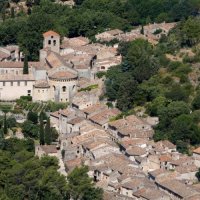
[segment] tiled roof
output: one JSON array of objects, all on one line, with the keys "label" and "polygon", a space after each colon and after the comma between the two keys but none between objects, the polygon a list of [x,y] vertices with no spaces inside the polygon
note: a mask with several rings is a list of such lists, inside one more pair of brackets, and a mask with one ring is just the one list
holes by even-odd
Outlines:
[{"label": "tiled roof", "polygon": [[82,162],[81,158],[74,158],[76,159],[69,160],[65,162],[65,164],[68,170],[69,171],[73,170],[75,167],[79,167],[80,166]]},{"label": "tiled roof", "polygon": [[105,109],[107,110],[102,110],[104,111],[100,112],[97,114],[89,118],[91,120],[96,123],[100,125],[102,125],[108,122],[110,119],[111,118],[115,116],[116,116],[121,113],[118,109]]},{"label": "tiled roof", "polygon": [[58,54],[54,52],[50,52],[47,57],[46,59],[48,64],[53,68],[64,66],[63,60],[62,59]]},{"label": "tiled roof", "polygon": [[49,75],[49,78],[52,79],[57,79],[61,80],[72,79],[77,78],[77,75],[74,74],[70,72],[66,71],[60,71],[56,72],[51,75]]},{"label": "tiled roof", "polygon": [[144,185],[144,179],[138,178],[134,178],[136,179],[133,179],[129,181],[122,184],[122,187],[129,189],[134,189],[140,187],[142,185]]},{"label": "tiled roof", "polygon": [[36,82],[34,86],[36,88],[49,88],[50,86],[46,80],[40,80],[36,81]]},{"label": "tiled roof", "polygon": [[85,37],[79,36],[80,37],[68,38],[64,38],[63,42],[61,46],[63,48],[68,48],[70,46],[83,46],[88,44],[89,43],[89,39]]},{"label": "tiled roof", "polygon": [[163,169],[158,169],[148,172],[151,176],[155,177],[155,178],[159,175],[167,172],[167,170]]},{"label": "tiled roof", "polygon": [[193,153],[200,154],[200,147],[196,148],[194,151],[193,149]]},{"label": "tiled roof", "polygon": [[99,110],[102,110],[106,108],[107,106],[100,104],[97,104],[93,105],[89,107],[82,110],[84,113],[89,114],[90,114]]},{"label": "tiled roof", "polygon": [[67,122],[70,124],[74,124],[73,125],[81,123],[83,120],[84,122],[84,118],[78,117],[76,117]]},{"label": "tiled roof", "polygon": [[[23,68],[24,64],[23,62],[19,62],[7,61],[8,62],[2,61],[4,62],[0,62],[0,68]],[[40,62],[30,62],[28,63],[29,67],[33,66],[34,67],[40,66]]]},{"label": "tiled roof", "polygon": [[146,144],[148,143],[148,140],[147,139],[139,138],[124,138],[121,140],[121,144],[124,148],[128,148],[130,146],[137,145],[135,146],[139,145]]},{"label": "tiled roof", "polygon": [[187,173],[196,172],[198,171],[198,167],[194,164],[194,165],[180,166],[176,167],[176,171],[180,173],[181,174]]},{"label": "tiled roof", "polygon": [[26,74],[18,75],[6,74],[2,74],[4,75],[0,75],[0,81],[33,81],[35,80],[32,74]]},{"label": "tiled roof", "polygon": [[10,54],[0,51],[0,59],[8,58],[10,55]]},{"label": "tiled roof", "polygon": [[133,147],[128,147],[130,148],[126,149],[127,154],[131,156],[141,156],[145,154],[146,153],[145,149],[135,146],[131,146]]},{"label": "tiled roof", "polygon": [[179,181],[175,180],[165,180],[167,181],[158,182],[159,185],[174,193],[175,194],[176,194],[182,198],[185,198],[190,196],[194,194],[195,194],[193,189],[192,191],[192,189],[188,187],[184,184]]},{"label": "tiled roof", "polygon": [[42,145],[40,146],[46,154],[57,153],[57,149],[56,145]]},{"label": "tiled roof", "polygon": [[53,36],[61,36],[59,34],[51,30],[48,31],[44,33],[43,34],[44,37]]},{"label": "tiled roof", "polygon": [[54,112],[50,113],[50,117],[51,116],[58,118],[59,118],[59,111]]},{"label": "tiled roof", "polygon": [[[147,200],[163,199],[165,199],[166,195],[167,196],[164,192],[160,191],[157,189],[151,189],[153,188],[145,190],[145,192],[141,193],[141,197],[145,198]],[[170,197],[166,198],[169,199],[169,198]]]},{"label": "tiled roof", "polygon": [[200,200],[200,194],[195,194],[189,197],[185,198],[185,200]]},{"label": "tiled roof", "polygon": [[170,155],[166,154],[162,155],[159,157],[159,159],[162,163],[163,162],[171,161],[172,159],[172,157]]}]

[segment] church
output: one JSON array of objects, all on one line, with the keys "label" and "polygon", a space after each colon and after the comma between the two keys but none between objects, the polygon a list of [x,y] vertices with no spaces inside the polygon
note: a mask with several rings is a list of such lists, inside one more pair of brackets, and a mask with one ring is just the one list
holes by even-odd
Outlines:
[{"label": "church", "polygon": [[[0,61],[0,101],[14,101],[22,96],[32,96],[33,101],[46,101],[50,100],[60,102],[69,102],[74,95],[77,91],[77,85],[80,78],[83,77],[90,79],[94,78],[96,72],[93,66],[94,59],[94,55],[89,56],[88,66],[81,67],[79,61],[79,66],[77,66],[69,59],[64,59],[70,54],[64,53],[66,48],[62,48],[60,42],[61,39],[59,34],[53,31],[49,31],[43,34],[44,39],[43,42],[43,49],[40,50],[40,57],[39,62],[29,62],[29,74],[23,74],[23,62],[19,61]],[[78,55],[79,57],[84,55]],[[84,62],[80,63],[84,65]]]}]

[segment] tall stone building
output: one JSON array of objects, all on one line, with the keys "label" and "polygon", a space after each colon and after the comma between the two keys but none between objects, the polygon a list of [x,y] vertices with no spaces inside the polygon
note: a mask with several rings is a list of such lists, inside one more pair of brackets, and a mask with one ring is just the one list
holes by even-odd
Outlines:
[{"label": "tall stone building", "polygon": [[70,62],[64,61],[60,55],[60,35],[53,31],[49,31],[43,34],[44,39],[43,42],[43,49],[40,50],[40,62],[29,62],[29,74],[27,75],[22,74],[23,68],[23,62],[0,62],[0,68],[2,69],[0,72],[0,100],[9,101],[15,100],[21,96],[26,95],[33,97],[33,101],[46,101],[50,100],[55,101],[66,102],[70,101],[73,96],[76,92],[78,77],[78,73]]}]

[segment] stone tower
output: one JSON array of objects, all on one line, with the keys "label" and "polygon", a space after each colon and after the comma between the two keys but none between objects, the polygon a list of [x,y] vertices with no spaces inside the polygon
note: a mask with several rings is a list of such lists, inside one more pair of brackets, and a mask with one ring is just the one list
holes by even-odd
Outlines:
[{"label": "stone tower", "polygon": [[52,51],[56,53],[60,53],[60,36],[59,34],[55,32],[50,30],[50,31],[44,33],[43,35],[44,39],[43,44],[43,49],[49,48]]}]

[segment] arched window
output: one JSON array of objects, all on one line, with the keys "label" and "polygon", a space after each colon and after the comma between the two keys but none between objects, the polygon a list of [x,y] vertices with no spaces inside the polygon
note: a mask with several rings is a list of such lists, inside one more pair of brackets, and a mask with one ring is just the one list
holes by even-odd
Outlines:
[{"label": "arched window", "polygon": [[62,89],[63,92],[66,92],[66,86],[63,86]]},{"label": "arched window", "polygon": [[56,89],[56,87],[54,85],[53,88],[54,92]]}]

